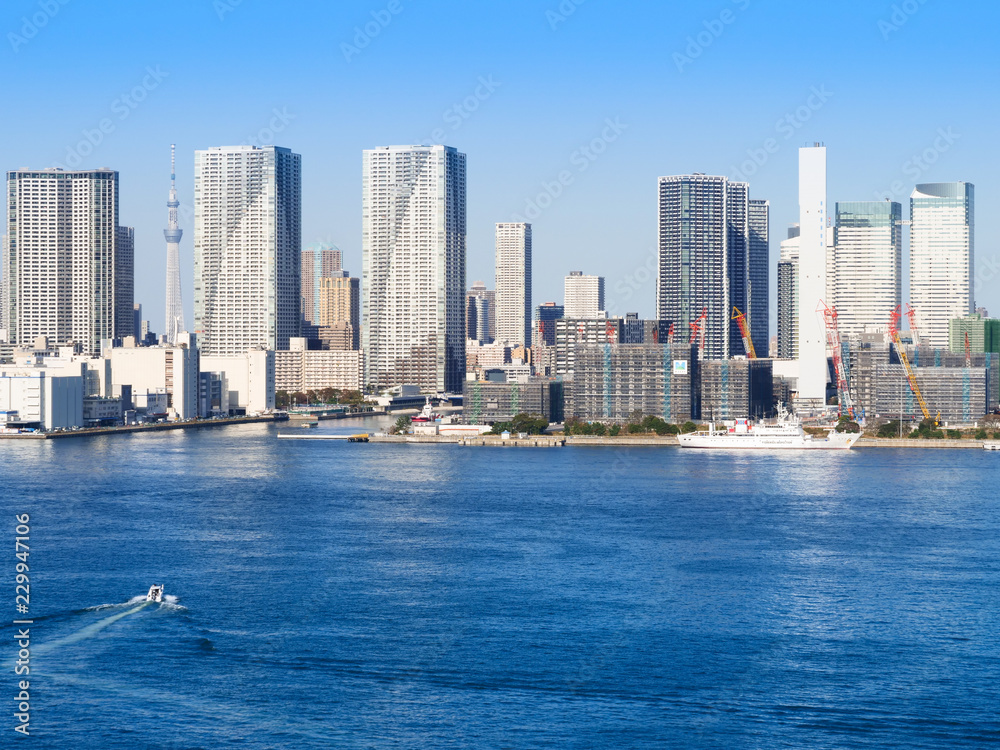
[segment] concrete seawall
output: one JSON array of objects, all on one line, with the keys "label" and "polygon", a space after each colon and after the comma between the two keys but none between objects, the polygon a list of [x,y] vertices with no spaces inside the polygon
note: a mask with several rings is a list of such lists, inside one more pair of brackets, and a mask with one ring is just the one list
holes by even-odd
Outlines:
[{"label": "concrete seawall", "polygon": [[201,420],[185,422],[174,422],[106,428],[90,428],[57,432],[41,433],[0,434],[0,439],[40,440],[114,435],[133,433],[196,428],[229,426],[234,425],[268,422],[275,421],[273,416],[268,416],[209,420]]}]

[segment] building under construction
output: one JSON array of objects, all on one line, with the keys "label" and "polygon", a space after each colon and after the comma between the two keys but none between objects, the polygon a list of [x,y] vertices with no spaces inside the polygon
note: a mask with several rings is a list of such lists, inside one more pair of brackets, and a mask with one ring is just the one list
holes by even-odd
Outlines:
[{"label": "building under construction", "polygon": [[701,408],[700,417],[704,420],[724,420],[742,418],[758,419],[774,416],[774,395],[773,366],[771,359],[733,359],[704,361],[700,363]]},{"label": "building under construction", "polygon": [[563,382],[546,378],[531,378],[526,382],[507,382],[469,381],[464,384],[463,393],[464,415],[469,424],[480,425],[511,421],[515,416],[522,413],[541,416],[551,422],[563,422]]},{"label": "building under construction", "polygon": [[700,415],[700,396],[698,378],[699,365],[697,349],[687,344],[583,344],[571,346],[574,361],[572,382],[567,383],[566,417],[626,424],[635,414],[659,416],[669,423],[682,423]]},{"label": "building under construction", "polygon": [[[904,350],[918,388],[925,402],[929,415],[950,423],[971,423],[997,408],[1000,401],[1000,353],[955,353],[939,349],[905,346]],[[924,418],[923,410],[910,382],[895,346],[890,348],[881,334],[863,336],[851,345],[845,358],[851,395],[859,414],[869,419],[918,421]]]}]

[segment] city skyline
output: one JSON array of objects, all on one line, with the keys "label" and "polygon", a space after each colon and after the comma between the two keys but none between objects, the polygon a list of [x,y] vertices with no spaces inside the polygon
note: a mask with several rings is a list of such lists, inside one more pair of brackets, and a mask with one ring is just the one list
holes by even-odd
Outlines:
[{"label": "city skyline", "polygon": [[[0,147],[6,169],[55,165],[88,169],[109,165],[122,174],[122,212],[136,228],[136,300],[143,303],[155,330],[163,331],[163,152],[171,142],[178,145],[182,286],[192,283],[193,151],[231,143],[280,144],[302,154],[311,167],[303,176],[303,241],[330,241],[344,249],[346,268],[357,268],[361,251],[357,153],[384,143],[440,141],[469,154],[469,277],[493,282],[493,226],[521,214],[532,223],[540,251],[534,261],[536,299],[558,299],[564,273],[579,266],[607,278],[610,312],[652,315],[655,293],[647,264],[655,249],[655,209],[646,197],[659,176],[700,171],[750,181],[752,192],[771,201],[771,228],[777,237],[796,219],[795,151],[804,142],[823,141],[830,147],[830,201],[906,200],[914,184],[963,180],[977,185],[980,204],[991,205],[999,191],[989,178],[999,164],[988,128],[994,104],[975,93],[987,87],[998,65],[978,40],[1000,10],[983,2],[966,5],[984,21],[970,28],[963,16],[931,3],[893,22],[893,6],[850,2],[837,13],[791,4],[759,5],[740,1],[717,37],[720,8],[703,3],[669,10],[638,4],[581,4],[569,15],[545,3],[511,3],[502,14],[479,8],[456,10],[445,3],[406,6],[362,49],[354,36],[383,9],[351,4],[326,9],[293,2],[285,11],[301,23],[301,43],[278,42],[256,61],[236,67],[229,61],[263,14],[250,3],[143,10],[150,22],[127,29],[113,14],[65,6],[24,45],[7,40],[12,98],[39,102],[38,117],[11,121],[11,139]],[[116,32],[126,64],[87,59],[69,73],[49,54],[78,35]],[[976,306],[998,308],[996,245],[1000,232],[980,221]],[[419,40],[430,30],[463,30],[458,45],[436,59],[403,66],[419,56]],[[869,71],[906,64],[910,74],[889,91],[871,92]],[[34,3],[14,3],[4,18],[7,30],[17,37]],[[781,67],[752,51],[777,44],[801,64]],[[598,63],[583,53],[600,39],[609,50],[630,51],[611,63]],[[204,71],[217,66],[234,80],[223,102]],[[934,108],[903,107],[929,88],[939,91]],[[825,31],[806,42],[788,31],[819,22]],[[470,39],[496,40],[515,28],[524,41],[513,46]],[[847,41],[858,54],[849,62],[831,54]],[[960,40],[969,53],[961,61],[945,53]],[[660,28],[656,35],[636,29],[636,18]],[[537,218],[528,218],[529,204],[546,205]],[[345,102],[354,104],[352,118],[338,116]],[[724,115],[735,105],[743,114],[737,121]],[[191,294],[185,294],[185,316],[193,314]],[[665,102],[687,104],[679,116]]]}]

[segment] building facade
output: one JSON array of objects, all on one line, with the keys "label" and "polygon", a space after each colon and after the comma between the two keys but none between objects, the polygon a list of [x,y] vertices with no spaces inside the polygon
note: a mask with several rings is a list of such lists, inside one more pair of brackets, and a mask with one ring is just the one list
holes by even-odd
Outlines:
[{"label": "building facade", "polygon": [[918,184],[911,195],[910,206],[911,233],[910,242],[910,298],[918,316],[920,343],[937,348],[947,348],[949,321],[975,312],[974,291],[974,185],[964,182]]},{"label": "building facade", "polygon": [[823,317],[816,312],[821,302],[827,298],[827,281],[828,243],[827,162],[826,147],[817,144],[799,149],[799,191],[800,227],[798,273],[798,288],[799,306],[797,343],[799,368],[798,381],[798,397],[804,406],[817,407],[825,405],[828,376],[826,331]]},{"label": "building facade", "polygon": [[564,279],[564,317],[568,318],[591,319],[604,317],[606,313],[605,308],[605,279],[599,276],[585,275],[579,271],[573,271]]},{"label": "building facade", "polygon": [[768,200],[750,199],[748,206],[749,241],[748,246],[748,277],[747,308],[746,315],[755,348],[759,347],[762,353],[770,337],[770,253],[769,230],[770,206]]},{"label": "building facade", "polygon": [[686,344],[581,344],[576,347],[573,381],[567,384],[566,416],[586,420],[625,423],[639,414],[659,416],[669,423],[681,423],[698,416],[697,371],[699,366],[697,349]]},{"label": "building facade", "polygon": [[534,345],[555,346],[555,321],[564,317],[564,306],[548,301],[536,309],[535,318]]},{"label": "building facade", "polygon": [[344,271],[340,276],[324,276],[320,281],[319,316],[318,325],[322,328],[337,328],[345,326],[349,327],[351,336],[351,344],[347,349],[360,349],[360,279],[347,276]]},{"label": "building facade", "polygon": [[[658,318],[673,324],[680,336],[686,335],[704,311],[707,316],[703,357],[716,359],[745,354],[741,333],[732,313],[734,306],[749,315],[752,325],[754,313],[748,305],[751,279],[750,246],[751,241],[749,188],[746,183],[729,181],[726,177],[696,174],[659,178],[657,309]],[[754,212],[754,224],[757,230],[754,248],[759,256],[766,253],[766,207],[757,203]],[[761,257],[755,257],[752,269],[755,277],[761,274]]]},{"label": "building facade", "polygon": [[316,391],[328,388],[343,390],[363,391],[364,373],[363,355],[361,351],[309,350],[305,339],[297,338],[292,340],[289,351],[279,351],[275,353],[275,390],[290,393]]},{"label": "building facade", "polygon": [[301,226],[301,157],[288,149],[272,146],[234,146],[195,151],[194,292],[195,329],[203,352],[210,356],[238,356],[254,348],[287,349],[289,339],[299,335],[301,321],[300,270]]},{"label": "building facade", "polygon": [[[4,295],[9,342],[16,345],[28,345],[41,335],[57,344],[76,343],[88,354],[99,355],[100,343],[132,328],[132,258],[131,233],[118,226],[118,173],[112,170],[70,171],[47,169],[11,171],[7,175],[7,233],[4,245]],[[119,257],[119,243],[129,241],[122,249],[123,257]]]},{"label": "building facade", "polygon": [[796,359],[798,355],[797,341],[798,333],[798,269],[799,247],[799,226],[795,225],[788,229],[788,238],[780,243],[780,254],[777,271],[777,357],[785,359]]},{"label": "building facade", "polygon": [[440,146],[394,146],[363,151],[363,217],[362,332],[367,382],[383,389],[411,383],[426,392],[456,392],[461,389],[465,371],[466,247],[466,156],[452,147]]},{"label": "building facade", "polygon": [[839,202],[835,204],[835,236],[831,251],[834,267],[833,298],[825,301],[836,308],[841,339],[854,338],[863,333],[887,328],[892,312],[902,303],[902,209],[900,203],[885,201]]},{"label": "building facade", "polygon": [[119,226],[116,231],[115,264],[115,289],[114,338],[123,338],[137,335],[134,325],[134,228]]},{"label": "building facade", "polygon": [[531,346],[532,280],[532,228],[530,223],[497,223],[496,228],[496,312],[496,341],[512,346]]},{"label": "building facade", "polygon": [[551,423],[563,421],[563,411],[564,403],[562,382],[546,378],[530,378],[525,382],[496,382],[477,380],[465,382],[463,390],[464,415],[469,424],[479,425],[510,421],[519,414],[539,415]]},{"label": "building facade", "polygon": [[322,284],[324,278],[343,276],[342,269],[342,252],[337,246],[326,243],[314,243],[301,251],[301,312],[303,321],[313,325],[320,325]]},{"label": "building facade", "polygon": [[489,344],[494,342],[496,338],[496,322],[495,318],[496,298],[496,291],[487,289],[483,281],[474,281],[471,289],[467,292],[466,301],[466,311],[467,339],[476,341],[482,344]]}]

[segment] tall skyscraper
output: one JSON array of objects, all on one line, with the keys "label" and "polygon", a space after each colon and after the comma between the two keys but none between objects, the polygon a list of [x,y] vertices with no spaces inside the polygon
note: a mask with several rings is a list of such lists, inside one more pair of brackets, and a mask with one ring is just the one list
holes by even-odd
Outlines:
[{"label": "tall skyscraper", "polygon": [[177,197],[175,167],[175,145],[171,144],[171,186],[168,199],[168,228],[163,231],[167,245],[165,331],[168,344],[172,345],[176,343],[178,334],[185,330],[181,288],[179,245],[183,232],[179,227],[178,215],[179,203]]},{"label": "tall skyscraper", "polygon": [[846,340],[878,327],[885,329],[892,313],[902,302],[902,224],[901,203],[886,201],[840,202],[835,204],[835,237],[830,252],[833,262],[833,294],[825,302],[837,308],[840,337]]},{"label": "tall skyscraper", "polygon": [[796,224],[788,228],[788,237],[780,243],[780,254],[777,272],[777,357],[785,359],[798,359],[798,348],[797,344],[799,304],[798,299],[798,270],[800,226]]},{"label": "tall skyscraper", "polygon": [[352,349],[358,349],[360,345],[360,279],[347,276],[347,272],[341,271],[339,276],[326,276],[321,278],[318,324],[321,328],[340,326],[348,326]]},{"label": "tall skyscraper", "polygon": [[287,350],[290,338],[300,335],[301,157],[285,147],[244,145],[195,151],[195,225],[194,230],[195,328],[203,355],[242,355],[252,349]]},{"label": "tall skyscraper", "polygon": [[799,311],[798,322],[798,397],[803,406],[821,406],[825,404],[828,375],[826,333],[823,316],[816,311],[820,301],[827,298],[826,274],[827,264],[827,219],[828,215],[826,170],[827,160],[825,146],[816,145],[799,149],[799,190],[800,224],[798,278]]},{"label": "tall skyscraper", "polygon": [[918,184],[911,196],[910,285],[911,302],[917,314],[919,339],[922,344],[937,348],[947,348],[949,321],[975,312],[974,287],[974,185],[965,182]]},{"label": "tall skyscraper", "polygon": [[[5,269],[8,333],[11,343],[30,346],[38,336],[47,336],[52,344],[79,343],[85,353],[100,354],[100,340],[114,338],[117,332],[131,328],[132,283],[126,265],[116,257],[120,235],[118,223],[118,173],[109,169],[74,171],[48,169],[36,171],[22,170],[7,172],[7,225]],[[119,319],[127,308],[129,321]]]},{"label": "tall skyscraper", "polygon": [[532,228],[530,223],[497,223],[496,228],[496,319],[497,341],[513,347],[531,345],[531,320],[532,306],[531,302],[532,268]]},{"label": "tall skyscraper", "polygon": [[572,271],[564,280],[564,318],[589,319],[600,318],[606,316],[605,305],[605,278],[592,275],[585,275],[579,271]]},{"label": "tall skyscraper", "polygon": [[765,344],[769,339],[769,306],[770,302],[769,289],[770,268],[769,219],[769,200],[751,199],[749,203],[748,288],[746,313],[755,347],[761,347],[761,355]]},{"label": "tall skyscraper", "polygon": [[342,254],[340,249],[333,245],[320,242],[303,249],[301,257],[301,311],[303,320],[310,325],[319,325],[321,279],[342,276]]},{"label": "tall skyscraper", "polygon": [[450,146],[392,146],[363,151],[363,226],[362,321],[367,383],[383,388],[406,384],[418,385],[424,392],[460,391],[465,376],[466,156]]},{"label": "tall skyscraper", "polygon": [[484,281],[474,281],[466,296],[466,317],[467,339],[477,341],[482,344],[492,343],[496,338],[496,291],[487,289]]},{"label": "tall skyscraper", "polygon": [[691,325],[707,310],[704,358],[717,359],[746,354],[738,324],[731,318],[734,306],[750,316],[752,325],[756,312],[748,305],[752,271],[757,277],[762,269],[761,257],[767,254],[767,203],[762,201],[754,207],[754,225],[757,231],[754,248],[756,254],[751,267],[750,248],[751,237],[749,188],[746,183],[729,181],[726,177],[695,174],[659,178],[659,271],[657,281],[657,313],[659,319],[675,326],[676,336],[689,335]]},{"label": "tall skyscraper", "polygon": [[114,338],[123,338],[136,335],[134,324],[134,228],[119,226],[116,233],[115,262],[115,313]]}]

